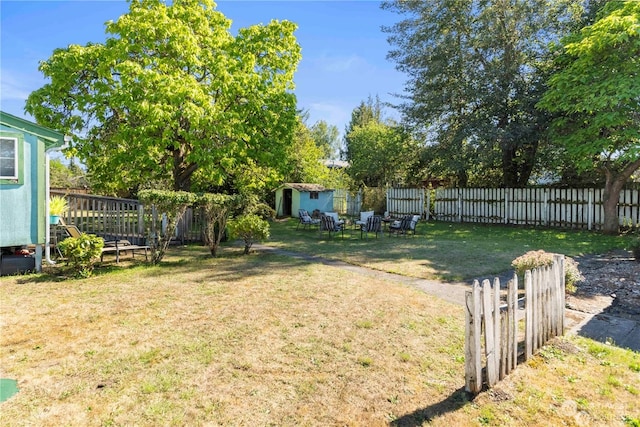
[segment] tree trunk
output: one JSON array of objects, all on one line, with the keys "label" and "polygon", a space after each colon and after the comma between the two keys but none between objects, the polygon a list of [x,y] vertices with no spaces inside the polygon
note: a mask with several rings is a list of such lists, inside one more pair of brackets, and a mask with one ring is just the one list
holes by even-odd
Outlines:
[{"label": "tree trunk", "polygon": [[502,161],[503,185],[508,188],[521,188],[526,186],[534,166],[538,143],[529,143],[522,147],[518,150],[514,145],[516,143],[511,143],[507,141],[502,144]]},{"label": "tree trunk", "polygon": [[173,159],[173,186],[175,191],[191,191],[191,178],[193,174],[198,168],[197,164],[191,163],[187,163],[182,149],[175,149],[172,151]]},{"label": "tree trunk", "polygon": [[515,150],[511,147],[509,143],[502,142],[502,163],[503,183],[504,187],[509,188],[517,187],[518,183],[518,178],[517,167],[515,163]]},{"label": "tree trunk", "polygon": [[603,233],[613,235],[618,234],[619,230],[618,205],[619,195],[621,190],[621,186],[617,185],[615,180],[611,179],[607,175],[603,196],[604,223],[603,224]]},{"label": "tree trunk", "polygon": [[605,167],[605,176],[606,178],[603,196],[603,204],[604,216],[603,233],[614,235],[619,233],[619,226],[618,203],[621,191],[629,178],[640,166],[640,158],[624,167],[620,173],[617,173],[613,170]]}]

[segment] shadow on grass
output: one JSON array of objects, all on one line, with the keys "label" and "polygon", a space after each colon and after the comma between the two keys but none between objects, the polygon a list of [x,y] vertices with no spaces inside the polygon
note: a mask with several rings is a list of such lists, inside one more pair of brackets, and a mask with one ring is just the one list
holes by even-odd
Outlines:
[{"label": "shadow on grass", "polygon": [[[258,276],[270,271],[276,270],[281,271],[307,264],[310,260],[301,260],[293,257],[266,253],[252,249],[251,253],[247,255],[243,254],[243,247],[231,244],[221,247],[216,257],[211,256],[208,247],[194,245],[170,248],[167,252],[167,256],[158,264],[154,265],[149,262],[138,262],[129,265],[140,266],[139,274],[148,277],[176,276],[182,274],[202,274],[205,279],[209,277],[224,281],[232,281],[237,280],[239,276],[245,277]],[[121,264],[113,265],[102,265],[99,270],[107,274],[112,271],[126,270],[128,266],[121,266]]]},{"label": "shadow on grass", "polygon": [[463,386],[452,393],[452,394],[442,401],[424,408],[419,409],[411,413],[402,416],[391,422],[390,426],[399,427],[414,427],[421,426],[426,422],[431,422],[435,418],[444,414],[456,411],[463,407],[470,402],[470,394],[465,391]]}]

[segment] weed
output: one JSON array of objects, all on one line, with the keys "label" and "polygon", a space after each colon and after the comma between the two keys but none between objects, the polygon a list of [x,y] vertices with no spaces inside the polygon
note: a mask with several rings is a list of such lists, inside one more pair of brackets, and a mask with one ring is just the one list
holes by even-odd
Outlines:
[{"label": "weed", "polygon": [[407,362],[411,360],[411,357],[409,353],[404,352],[400,352],[398,355],[401,362]]},{"label": "weed", "polygon": [[607,356],[611,353],[611,350],[604,345],[595,341],[591,342],[590,342],[587,350],[589,354],[599,359],[601,359]]},{"label": "weed", "polygon": [[619,379],[611,375],[609,375],[607,379],[607,384],[615,387],[619,387],[622,385]]},{"label": "weed", "polygon": [[478,422],[482,425],[487,426],[485,425],[490,425],[495,421],[496,417],[491,408],[486,407],[482,407],[480,411],[480,415],[478,418]]},{"label": "weed", "polygon": [[608,397],[613,396],[612,388],[604,386],[599,389],[598,393],[602,396]]},{"label": "weed", "polygon": [[640,390],[637,388],[633,386],[629,385],[625,385],[625,390],[631,394],[634,395],[638,395],[640,394]]},{"label": "weed", "polygon": [[371,329],[373,326],[373,322],[369,320],[360,320],[355,323],[356,327],[362,329]]},{"label": "weed", "polygon": [[634,427],[640,427],[640,418],[637,418],[626,416],[623,417],[623,421],[627,426]]},{"label": "weed", "polygon": [[365,367],[369,367],[372,365],[373,361],[370,357],[364,356],[362,356],[358,358],[358,362],[361,366]]},{"label": "weed", "polygon": [[588,411],[589,407],[589,403],[587,399],[585,398],[577,398],[575,400],[578,406],[578,410],[584,411]]},{"label": "weed", "polygon": [[573,375],[570,375],[566,378],[569,383],[574,383],[578,381],[579,379],[579,378]]}]

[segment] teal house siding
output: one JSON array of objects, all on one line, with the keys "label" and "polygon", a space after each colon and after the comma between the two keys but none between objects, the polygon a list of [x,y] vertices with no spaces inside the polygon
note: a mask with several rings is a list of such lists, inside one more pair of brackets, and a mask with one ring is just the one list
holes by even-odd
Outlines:
[{"label": "teal house siding", "polygon": [[282,217],[287,216],[298,217],[298,209],[305,209],[310,213],[317,209],[321,212],[333,211],[333,196],[334,190],[325,188],[317,184],[293,183],[285,183],[276,190],[276,204],[275,208],[277,216]]},{"label": "teal house siding", "polygon": [[[64,142],[64,135],[4,112],[0,112],[0,138],[3,144],[3,148],[0,152],[0,161],[5,168],[0,176],[0,247],[16,247],[28,245],[41,245],[45,244],[46,211],[46,174],[45,151],[49,149],[62,146]],[[17,167],[16,176],[7,178],[7,164],[12,171],[10,164],[13,155],[17,155]],[[17,144],[14,149],[13,144]]]}]

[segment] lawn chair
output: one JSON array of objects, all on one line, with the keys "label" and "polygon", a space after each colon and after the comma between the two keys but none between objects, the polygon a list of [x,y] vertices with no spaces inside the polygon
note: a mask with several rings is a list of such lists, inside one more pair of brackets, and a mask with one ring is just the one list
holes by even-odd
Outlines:
[{"label": "lawn chair", "polygon": [[368,217],[365,223],[360,225],[360,229],[361,233],[360,238],[362,238],[363,234],[368,238],[368,233],[375,233],[376,238],[378,237],[378,233],[382,232],[382,217],[374,215]]},{"label": "lawn chair", "polygon": [[420,215],[413,215],[412,218],[411,223],[410,221],[409,227],[406,233],[412,233],[412,235],[415,235],[416,233],[416,227],[420,219]]},{"label": "lawn chair", "polygon": [[[104,242],[103,249],[102,247],[100,261],[102,262],[105,253],[115,253],[116,259],[116,263],[119,263],[120,257],[120,253],[126,253],[128,250],[134,258],[136,252],[144,252],[146,261],[148,258],[148,252],[151,247],[144,245],[134,245],[127,240],[111,240],[107,241],[102,238]],[[63,227],[70,237],[77,238],[81,236],[82,232],[74,225],[68,225],[61,219],[60,225]]]},{"label": "lawn chair", "polygon": [[360,219],[355,221],[355,225],[357,226],[361,226],[366,225],[368,218],[374,216],[374,211],[363,211],[365,212],[360,212]]},{"label": "lawn chair", "polygon": [[317,226],[321,223],[319,219],[315,219],[310,216],[307,210],[303,209],[299,209],[299,222],[297,225],[297,230],[301,224],[305,230],[307,226],[311,227],[313,226]]},{"label": "lawn chair", "polygon": [[[77,238],[81,237],[82,233],[77,226],[73,225],[69,225],[65,223],[61,218],[60,220],[60,224],[64,229],[70,237]],[[102,238],[105,247],[108,246],[114,246],[118,245],[118,244],[122,246],[126,245],[130,245],[130,242],[126,240],[112,241],[110,240],[108,241]]]},{"label": "lawn chair", "polygon": [[[406,236],[410,229],[413,218],[414,217],[410,215],[405,215],[401,220],[393,222],[389,226],[389,235],[395,234],[396,235],[402,235]],[[414,227],[415,230],[415,224]]]},{"label": "lawn chair", "polygon": [[328,215],[322,214],[321,217],[321,221],[319,229],[320,229],[320,235],[324,231],[328,232],[330,237],[332,237],[333,233],[340,232],[344,238],[344,230],[343,223],[336,223],[335,219],[332,215]]},{"label": "lawn chair", "polygon": [[324,215],[333,217],[334,221],[334,223],[338,226],[343,226],[345,225],[345,221],[340,219],[338,213],[336,212],[324,212]]}]

